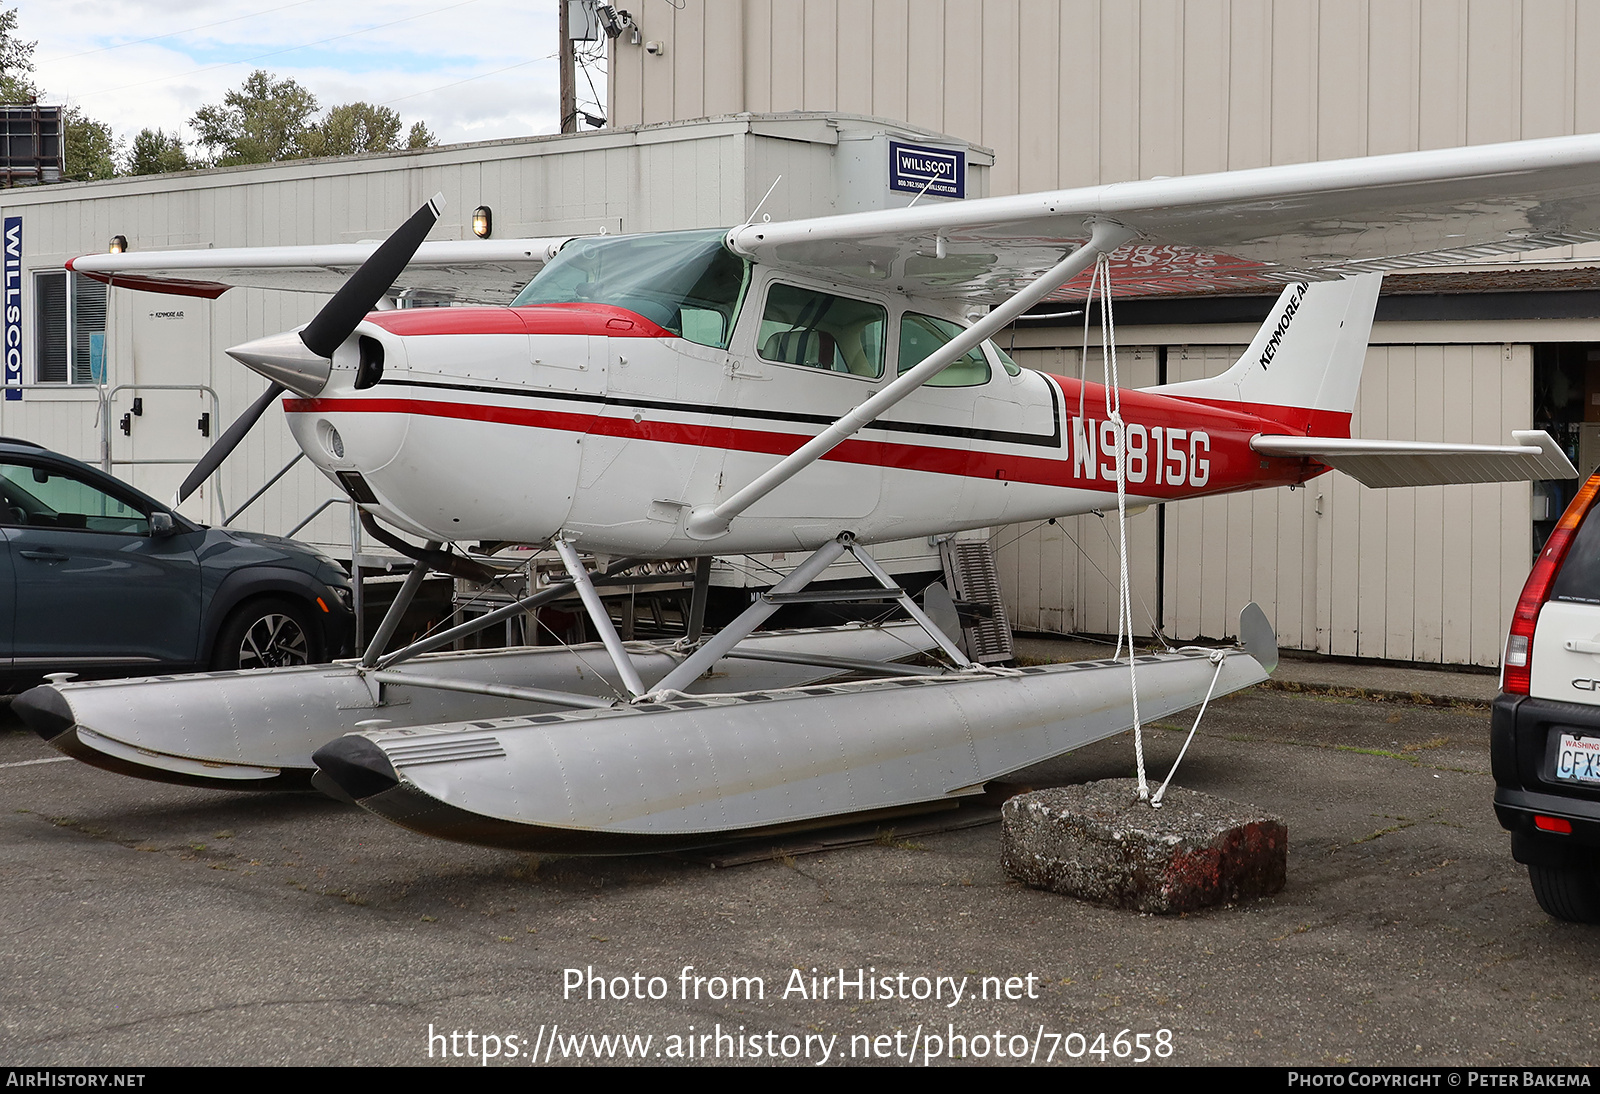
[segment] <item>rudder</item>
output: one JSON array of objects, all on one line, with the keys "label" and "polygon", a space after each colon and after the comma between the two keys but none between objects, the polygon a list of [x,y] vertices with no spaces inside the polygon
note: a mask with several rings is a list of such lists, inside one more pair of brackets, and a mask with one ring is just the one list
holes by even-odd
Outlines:
[{"label": "rudder", "polygon": [[1208,379],[1181,382],[1145,389],[1151,393],[1201,401],[1213,405],[1244,404],[1240,407],[1318,435],[1348,436],[1382,275],[1363,274],[1337,281],[1293,284],[1285,288],[1244,354],[1224,373]]}]

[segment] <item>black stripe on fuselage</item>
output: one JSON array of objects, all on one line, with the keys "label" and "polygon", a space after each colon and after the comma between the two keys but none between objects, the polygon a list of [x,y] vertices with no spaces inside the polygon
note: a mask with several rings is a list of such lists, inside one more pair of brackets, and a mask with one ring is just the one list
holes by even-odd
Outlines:
[{"label": "black stripe on fuselage", "polygon": [[[534,391],[453,382],[383,378],[377,386],[404,386],[525,398],[582,402],[622,408],[659,410],[770,421],[827,426],[838,419],[829,416],[638,399],[545,390]],[[1055,384],[1047,382],[1052,414],[1053,432],[1047,435],[881,419],[875,420],[863,428],[877,430],[1056,448],[1061,446],[1062,431],[1059,398]]]}]

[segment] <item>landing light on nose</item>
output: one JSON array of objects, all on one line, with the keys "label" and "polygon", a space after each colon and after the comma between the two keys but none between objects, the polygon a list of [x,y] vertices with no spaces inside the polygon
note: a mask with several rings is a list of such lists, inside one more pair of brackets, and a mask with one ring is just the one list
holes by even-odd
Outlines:
[{"label": "landing light on nose", "polygon": [[283,332],[258,339],[227,349],[228,355],[252,370],[304,397],[315,397],[326,385],[331,372],[331,360],[315,353],[306,346],[297,332]]}]

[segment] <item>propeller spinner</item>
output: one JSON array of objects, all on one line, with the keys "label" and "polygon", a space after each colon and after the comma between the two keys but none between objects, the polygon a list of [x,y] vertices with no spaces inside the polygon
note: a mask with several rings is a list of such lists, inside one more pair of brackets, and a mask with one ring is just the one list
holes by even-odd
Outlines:
[{"label": "propeller spinner", "polygon": [[229,356],[272,381],[267,391],[227,428],[186,477],[177,494],[176,503],[181,503],[219,466],[285,389],[309,398],[318,394],[329,381],[333,354],[390,289],[438,219],[446,199],[438,193],[384,241],[301,331],[273,334],[226,350]]}]

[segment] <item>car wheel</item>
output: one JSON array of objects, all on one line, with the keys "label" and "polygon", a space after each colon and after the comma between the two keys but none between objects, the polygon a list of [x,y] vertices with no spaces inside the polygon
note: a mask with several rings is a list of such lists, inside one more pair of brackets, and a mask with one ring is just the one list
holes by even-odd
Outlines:
[{"label": "car wheel", "polygon": [[1600,875],[1592,868],[1584,866],[1543,866],[1530,864],[1528,868],[1531,885],[1540,907],[1550,916],[1571,922],[1600,923]]},{"label": "car wheel", "polygon": [[282,599],[265,599],[250,602],[235,611],[227,620],[219,633],[212,657],[212,667],[217,670],[267,668],[302,665],[322,660],[316,632],[308,622],[308,613],[296,604]]}]

